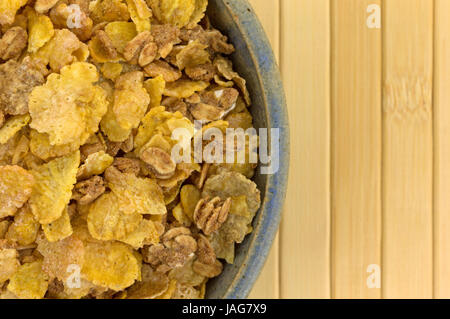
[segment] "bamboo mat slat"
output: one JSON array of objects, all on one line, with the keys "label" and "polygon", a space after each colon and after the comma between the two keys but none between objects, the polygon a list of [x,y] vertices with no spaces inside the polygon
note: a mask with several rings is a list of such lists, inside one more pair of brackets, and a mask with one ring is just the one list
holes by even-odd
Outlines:
[{"label": "bamboo mat slat", "polygon": [[383,298],[407,297],[427,298],[432,297],[433,268],[432,263],[432,181],[433,161],[432,104],[433,50],[433,2],[428,0],[390,0],[384,2],[384,90],[383,103],[384,108],[383,119],[384,134],[383,147],[383,265]]},{"label": "bamboo mat slat", "polygon": [[450,1],[446,0],[437,0],[435,6],[435,36],[434,47],[435,51],[434,82],[434,189],[434,292],[436,298],[450,298],[450,36],[449,32],[450,28]]},{"label": "bamboo mat slat", "polygon": [[381,92],[382,59],[381,42],[381,29],[370,29],[366,23],[366,9],[371,3],[380,5],[380,1],[368,0],[332,0],[332,85],[332,109],[331,154],[332,242],[332,282],[333,298],[380,298],[382,289],[377,288],[375,279],[369,287],[366,280],[370,274],[366,270],[374,271],[381,265]]},{"label": "bamboo mat slat", "polygon": [[281,0],[281,69],[287,97],[291,128],[291,161],[288,194],[280,232],[280,259],[281,298],[330,298],[330,224],[329,145],[330,123],[330,53],[330,6],[328,0]]}]

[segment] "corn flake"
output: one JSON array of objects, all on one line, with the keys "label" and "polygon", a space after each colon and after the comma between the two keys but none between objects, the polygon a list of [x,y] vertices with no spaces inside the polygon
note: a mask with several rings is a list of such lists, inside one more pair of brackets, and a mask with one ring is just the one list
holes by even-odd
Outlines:
[{"label": "corn flake", "polygon": [[14,215],[18,209],[24,205],[28,200],[30,198],[35,180],[32,175],[26,170],[18,166],[8,166],[0,166],[0,218]]},{"label": "corn flake", "polygon": [[27,4],[28,0],[4,0],[0,1],[0,24],[3,25],[8,25],[13,23],[17,12],[21,7]]},{"label": "corn flake", "polygon": [[52,22],[48,16],[41,14],[35,12],[35,11],[31,9],[26,11],[28,19],[28,31],[29,35],[28,44],[28,52],[35,53],[39,49],[45,45],[53,36],[55,32]]},{"label": "corn flake", "polygon": [[166,83],[161,75],[158,75],[160,76],[150,79],[149,79],[144,82],[144,86],[150,96],[150,108],[154,108],[160,106],[161,104],[162,96],[164,92]]},{"label": "corn flake", "polygon": [[85,261],[82,270],[82,275],[89,281],[97,285],[117,291],[122,290],[130,286],[141,277],[140,268],[141,270],[141,263],[136,257],[130,246],[117,242],[108,242],[98,243],[88,242],[85,247]]},{"label": "corn flake", "polygon": [[75,62],[82,62],[86,61],[89,55],[89,51],[88,46],[79,40],[76,35],[67,29],[63,29],[61,30],[56,30],[53,37],[41,48],[33,55],[36,58],[49,65],[54,72],[58,72],[65,66]]},{"label": "corn flake", "polygon": [[8,285],[7,289],[18,297],[22,299],[42,299],[47,291],[48,285],[48,279],[46,275],[42,272],[42,261],[36,261],[31,263],[27,263],[20,266],[16,273],[12,276]]},{"label": "corn flake", "polygon": [[42,270],[51,278],[56,278],[59,280],[63,281],[72,274],[69,265],[77,265],[81,268],[84,262],[84,246],[82,241],[77,236],[73,235],[55,242],[50,242],[43,236],[39,236],[37,240],[38,245],[37,250],[44,256]]},{"label": "corn flake", "polygon": [[0,144],[4,144],[18,132],[29,123],[30,119],[29,113],[24,115],[20,115],[14,116],[8,119],[5,123],[0,129]]},{"label": "corn flake", "polygon": [[144,31],[150,31],[150,19],[152,15],[151,11],[144,0],[126,0],[128,6],[128,10],[130,14],[132,21],[135,23],[137,32],[140,33]]},{"label": "corn flake", "polygon": [[151,220],[143,219],[138,226],[134,231],[130,233],[122,239],[120,241],[125,243],[131,246],[135,249],[141,248],[145,245],[157,244],[159,241],[159,236],[156,228],[154,224]]},{"label": "corn flake", "polygon": [[32,172],[36,182],[33,188],[33,192],[30,199],[30,205],[33,213],[41,224],[48,224],[53,222],[62,216],[64,210],[69,202],[72,195],[72,191],[73,187],[76,182],[76,175],[80,161],[80,152],[78,151],[70,155],[52,160],[48,163],[33,169]]},{"label": "corn flake", "polygon": [[109,23],[105,27],[105,31],[108,36],[118,52],[123,53],[126,46],[132,39],[134,39],[137,34],[136,27],[134,23],[130,22],[125,22],[118,21]]},{"label": "corn flake", "polygon": [[103,64],[100,68],[104,78],[109,79],[114,81],[115,80],[121,75],[123,68],[122,64],[118,63],[108,62]]},{"label": "corn flake", "polygon": [[248,209],[252,218],[260,206],[261,201],[260,198],[260,192],[257,188],[256,184],[241,174],[233,172],[226,172],[219,175],[212,176],[206,180],[203,190],[202,197],[208,197],[213,198],[217,196],[224,200],[230,197],[246,196]]},{"label": "corn flake", "polygon": [[182,70],[186,68],[196,67],[196,66],[208,63],[210,63],[210,55],[207,50],[208,46],[204,44],[197,40],[196,40],[189,43],[186,47],[182,48],[176,56],[176,63],[179,69]]},{"label": "corn flake", "polygon": [[119,125],[126,130],[136,128],[138,127],[141,120],[144,116],[150,102],[150,98],[146,90],[143,86],[143,72],[130,72],[120,76],[117,80],[115,86],[113,110]]},{"label": "corn flake", "polygon": [[79,147],[78,143],[59,145],[51,145],[50,140],[48,134],[44,133],[40,133],[35,130],[30,130],[30,150],[32,154],[45,161],[51,158],[57,157],[64,156],[77,150]]},{"label": "corn flake", "polygon": [[129,137],[131,133],[131,129],[125,129],[120,126],[114,113],[113,108],[113,99],[114,101],[113,93],[113,89],[111,85],[106,82],[102,82],[101,86],[105,91],[107,95],[108,107],[107,111],[100,124],[101,130],[108,138],[112,142],[122,142],[126,141]]},{"label": "corn flake", "polygon": [[18,254],[16,250],[14,249],[0,249],[0,285],[1,285],[7,280],[11,278],[18,269],[20,265],[18,258]]},{"label": "corn flake", "polygon": [[73,232],[72,227],[70,221],[70,217],[68,213],[68,205],[62,214],[58,219],[51,223],[42,225],[43,233],[44,231],[45,236],[49,242],[54,242],[59,241],[70,236]]},{"label": "corn flake", "polygon": [[107,105],[106,94],[102,88],[92,84],[98,80],[98,73],[94,65],[82,62],[78,62],[61,69],[61,74],[51,74],[47,79],[47,83],[42,86],[34,88],[29,99],[29,108],[32,120],[30,126],[41,133],[48,133],[51,145],[60,145],[78,143],[81,145],[88,139],[91,134],[97,132],[99,123],[101,119],[107,110]]},{"label": "corn flake", "polygon": [[112,165],[114,158],[108,154],[107,155],[104,151],[100,151],[89,155],[85,161],[85,162],[79,169],[77,176],[78,179],[86,179],[94,175],[99,175],[103,173],[108,167]]},{"label": "corn flake", "polygon": [[183,208],[184,213],[191,219],[189,220],[193,220],[193,217],[196,206],[198,202],[201,198],[201,193],[198,189],[198,188],[193,185],[187,184],[182,187],[180,193],[180,201]]},{"label": "corn flake", "polygon": [[26,207],[21,208],[14,218],[14,222],[10,226],[6,234],[5,238],[22,246],[26,246],[32,244],[36,239],[39,230],[40,224],[37,222],[28,205],[24,206]]},{"label": "corn flake", "polygon": [[106,193],[99,198],[91,205],[87,219],[88,229],[93,238],[100,240],[121,240],[136,230],[142,220],[142,215],[134,212],[125,213],[120,210],[119,205],[119,198],[113,193]]},{"label": "corn flake", "polygon": [[193,14],[196,9],[196,0],[148,0],[148,4],[149,3],[157,19],[163,23],[175,25],[181,28],[187,25],[191,20]]},{"label": "corn flake", "polygon": [[130,17],[127,6],[124,2],[124,0],[97,0],[91,10],[90,16],[96,24],[103,22],[124,21],[129,21]]},{"label": "corn flake", "polygon": [[187,98],[191,96],[196,92],[205,90],[209,86],[209,82],[199,81],[194,81],[182,79],[174,82],[167,83],[164,92],[164,96],[174,97],[182,99],[183,98]]},{"label": "corn flake", "polygon": [[109,187],[118,198],[117,202],[121,211],[126,214],[156,215],[165,214],[166,210],[162,191],[154,179],[137,177],[135,174],[121,174],[118,170],[109,168],[106,173],[106,178]]},{"label": "corn flake", "polygon": [[193,13],[191,16],[189,23],[187,27],[190,29],[194,28],[198,22],[199,23],[202,20],[205,15],[206,10],[208,5],[208,0],[196,0],[195,3],[195,8]]},{"label": "corn flake", "polygon": [[142,268],[142,281],[136,283],[127,290],[127,299],[153,299],[164,294],[168,290],[169,286],[169,280],[167,275],[152,270],[151,266],[144,264]]}]

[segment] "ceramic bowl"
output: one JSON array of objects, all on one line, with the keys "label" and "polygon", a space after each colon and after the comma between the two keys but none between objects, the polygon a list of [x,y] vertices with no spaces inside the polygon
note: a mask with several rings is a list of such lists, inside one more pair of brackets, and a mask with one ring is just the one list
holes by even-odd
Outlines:
[{"label": "ceramic bowl", "polygon": [[[262,205],[253,222],[254,231],[236,249],[235,264],[225,266],[224,271],[220,276],[210,281],[207,287],[206,298],[246,298],[251,290],[263,266],[271,247],[279,225],[286,190],[289,164],[289,134],[288,117],[284,93],[279,71],[272,49],[261,25],[247,0],[209,0],[208,14],[214,27],[227,35],[236,48],[236,52],[232,56],[234,67],[247,81],[247,85],[251,94],[252,104],[250,110],[254,119],[255,128],[279,128],[279,169],[275,174],[263,175],[259,168],[254,180],[261,191]],[[269,140],[276,137],[269,134]]]}]

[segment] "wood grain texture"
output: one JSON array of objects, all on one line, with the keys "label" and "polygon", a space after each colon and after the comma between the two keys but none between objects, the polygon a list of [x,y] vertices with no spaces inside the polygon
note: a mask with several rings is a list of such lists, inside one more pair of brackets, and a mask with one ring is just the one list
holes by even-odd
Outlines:
[{"label": "wood grain texture", "polygon": [[432,196],[433,148],[432,119],[433,40],[433,1],[425,0],[384,0],[384,51],[383,59],[384,67],[383,126],[384,134],[383,147],[383,241],[382,272],[383,297],[390,298],[432,298],[433,287]]},{"label": "wood grain texture", "polygon": [[280,248],[281,260],[280,264],[281,298],[330,298],[330,226],[329,181],[330,87],[330,13],[329,0],[281,0],[281,69],[287,97],[289,114],[291,123],[291,163],[287,199],[281,227],[280,237],[281,243]]},{"label": "wood grain texture", "polygon": [[332,126],[331,151],[332,237],[332,290],[334,298],[379,298],[382,290],[367,286],[367,267],[372,264],[381,265],[381,112],[382,43],[380,29],[369,29],[366,24],[367,16],[366,9],[371,3],[380,5],[380,1],[368,0],[332,0],[332,85]]},{"label": "wood grain texture", "polygon": [[450,298],[450,186],[450,36],[449,32],[450,28],[450,1],[446,0],[437,0],[435,4],[435,33],[434,50],[435,54],[434,79],[434,169],[434,293],[436,298]]},{"label": "wood grain texture", "polygon": [[[280,297],[279,290],[279,237],[277,236],[273,244],[271,251],[263,269],[257,281],[254,286],[249,298],[256,299],[276,299]],[[276,57],[279,58],[280,30],[280,5],[279,0],[266,0],[262,1],[258,0],[249,0],[264,27],[267,35],[272,45],[273,50]]]}]

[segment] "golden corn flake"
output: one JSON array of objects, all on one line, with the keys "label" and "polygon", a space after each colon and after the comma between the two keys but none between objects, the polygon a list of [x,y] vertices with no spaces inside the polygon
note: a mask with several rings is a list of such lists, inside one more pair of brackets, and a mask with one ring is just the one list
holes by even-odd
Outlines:
[{"label": "golden corn flake", "polygon": [[232,264],[234,263],[235,253],[235,241],[229,241],[225,239],[226,234],[219,232],[212,233],[208,238],[213,248],[217,258],[224,259],[227,263]]},{"label": "golden corn flake", "polygon": [[245,217],[251,220],[251,214],[248,209],[247,200],[246,195],[241,195],[243,196],[232,197],[230,209],[229,213]]},{"label": "golden corn flake", "polygon": [[207,179],[204,186],[202,196],[212,198],[217,196],[225,200],[230,197],[238,197],[243,195],[246,196],[248,209],[253,218],[253,216],[259,208],[261,203],[260,192],[257,188],[256,184],[241,174],[233,172],[225,172],[225,173],[213,176]]},{"label": "golden corn flake", "polygon": [[51,145],[61,145],[75,143],[81,145],[94,133],[98,131],[98,126],[101,119],[107,110],[107,105],[106,94],[102,88],[92,84],[98,80],[98,73],[96,67],[91,64],[82,62],[78,62],[63,68],[60,75],[53,73],[47,79],[47,83],[42,86],[34,88],[29,99],[29,108],[32,120],[30,126],[41,133],[48,133]]},{"label": "golden corn flake", "polygon": [[136,230],[142,220],[142,215],[134,212],[131,212],[127,214],[121,211],[119,207],[119,198],[113,193],[106,193],[99,198],[91,205],[87,219],[88,229],[93,238],[100,240],[119,240],[124,238],[129,234]]},{"label": "golden corn flake", "polygon": [[174,97],[182,99],[183,98],[187,98],[193,95],[194,93],[205,90],[209,86],[209,82],[199,81],[194,81],[182,79],[174,82],[167,83],[164,92],[164,96]]},{"label": "golden corn flake", "polygon": [[50,242],[43,236],[39,236],[37,240],[38,245],[37,249],[44,258],[42,268],[44,272],[51,278],[56,278],[59,280],[63,281],[72,274],[73,270],[68,266],[73,265],[77,265],[81,268],[84,262],[84,246],[82,241],[74,235],[71,236],[56,242]]},{"label": "golden corn flake", "polygon": [[129,137],[131,133],[132,129],[125,129],[120,126],[114,113],[112,107],[112,103],[108,108],[107,112],[103,118],[100,125],[102,130],[106,135],[111,142],[122,142],[126,141]]},{"label": "golden corn flake", "polygon": [[132,39],[134,39],[137,34],[136,28],[135,24],[131,22],[126,22],[119,21],[115,22],[111,22],[105,26],[105,31],[108,36],[116,49],[119,53],[123,53],[126,46]]},{"label": "golden corn flake", "polygon": [[29,123],[30,119],[29,113],[24,115],[20,115],[14,116],[8,119],[5,123],[0,129],[0,144],[4,144],[18,132]]},{"label": "golden corn flake", "polygon": [[118,198],[118,203],[120,210],[126,214],[156,215],[165,214],[166,212],[166,208],[162,191],[154,179],[147,178],[142,178],[132,174],[122,174],[108,174],[107,177],[108,186]]},{"label": "golden corn flake", "polygon": [[33,190],[30,201],[32,212],[41,224],[48,224],[53,222],[60,218],[66,206],[69,202],[72,195],[72,191],[73,187],[76,182],[76,176],[80,160],[80,152],[78,151],[70,155],[55,159],[31,171],[36,181]]},{"label": "golden corn flake", "polygon": [[181,28],[185,26],[190,22],[196,8],[196,0],[148,0],[148,4],[149,3],[155,15],[159,21],[170,24],[175,25]]},{"label": "golden corn flake", "polygon": [[21,208],[15,216],[13,222],[10,226],[6,234],[5,238],[11,241],[16,243],[21,246],[26,246],[32,244],[36,239],[40,226],[41,225],[37,222],[28,205],[24,206],[26,207]]},{"label": "golden corn flake", "polygon": [[97,285],[117,291],[122,290],[132,285],[140,276],[141,263],[136,257],[131,247],[118,242],[92,243],[90,242],[85,245],[85,259],[81,274],[89,281]]},{"label": "golden corn flake", "polygon": [[137,128],[141,120],[144,116],[147,110],[150,100],[150,98],[146,90],[143,86],[143,72],[130,72],[120,76],[117,80],[115,86],[113,110],[119,125],[124,129],[130,129]]},{"label": "golden corn flake", "polygon": [[99,175],[103,173],[108,167],[112,165],[114,158],[108,154],[107,155],[104,151],[100,151],[89,155],[85,161],[85,162],[79,169],[77,176],[80,179],[86,179],[94,175]]},{"label": "golden corn flake", "polygon": [[0,166],[0,218],[12,216],[16,213],[17,209],[23,206],[27,202],[31,195],[33,186],[35,184],[35,180],[32,175],[26,170],[18,166],[11,166],[8,165],[4,166]]},{"label": "golden corn flake", "polygon": [[75,62],[82,62],[86,61],[89,55],[89,51],[88,46],[79,40],[76,35],[67,29],[60,30],[56,30],[54,35],[49,42],[48,42],[33,55],[44,63],[49,64],[53,72],[58,72],[65,66]]},{"label": "golden corn flake", "polygon": [[109,79],[114,81],[116,79],[121,75],[123,68],[122,64],[118,63],[108,62],[103,64],[100,68],[104,78]]},{"label": "golden corn flake", "polygon": [[186,68],[189,68],[204,64],[211,62],[210,59],[210,55],[207,50],[208,46],[204,44],[197,40],[191,42],[179,52],[176,56],[176,63],[179,69],[182,70]]},{"label": "golden corn flake", "polygon": [[28,0],[4,0],[0,1],[0,24],[3,25],[8,25],[13,23],[17,12],[21,7],[27,4]]},{"label": "golden corn flake", "polygon": [[113,102],[114,98],[113,93],[113,87],[107,82],[102,82],[100,85],[105,91],[107,95],[108,107],[107,112],[101,121],[100,126],[103,133],[108,137],[109,141],[114,142],[122,142],[126,141],[129,137],[131,133],[131,129],[125,129],[120,126],[114,113],[113,108]]},{"label": "golden corn flake", "polygon": [[53,36],[55,32],[53,25],[49,17],[45,15],[37,13],[31,9],[26,11],[28,19],[28,32],[29,36],[28,43],[28,52],[34,53],[35,52],[46,44]]},{"label": "golden corn flake", "polygon": [[31,263],[27,263],[20,266],[16,273],[12,276],[8,285],[7,289],[18,297],[22,299],[42,299],[47,291],[48,285],[48,279],[46,275],[42,272],[42,261],[36,261]]},{"label": "golden corn flake", "polygon": [[169,273],[169,278],[172,279],[176,280],[177,282],[178,283],[191,286],[197,286],[201,284],[205,279],[205,277],[196,273],[193,269],[193,266],[194,258],[192,258],[181,267],[179,267],[172,269]]},{"label": "golden corn flake", "polygon": [[20,265],[18,258],[18,255],[17,250],[13,249],[0,249],[0,285],[1,285],[7,280],[11,278],[18,269]]},{"label": "golden corn flake", "polygon": [[[162,106],[152,108],[145,116],[142,120],[135,138],[135,143],[136,153],[138,154],[144,145],[158,147],[156,144],[150,145],[145,145],[156,135],[160,135],[166,138],[169,144],[170,148],[167,152],[171,153],[171,147],[179,142],[171,139],[172,133],[176,128],[184,128],[193,137],[194,125],[179,112],[172,113],[164,110],[166,109]],[[190,145],[190,141],[187,141]]]},{"label": "golden corn flake", "polygon": [[137,32],[140,33],[144,31],[149,31],[151,26],[150,25],[150,19],[152,15],[151,11],[144,0],[126,0],[127,4],[128,4],[128,8],[132,21],[135,23]]},{"label": "golden corn flake", "polygon": [[176,280],[173,279],[169,281],[169,284],[167,290],[161,295],[155,298],[156,299],[171,299],[174,294],[175,290],[176,290],[177,284]]},{"label": "golden corn flake", "polygon": [[90,16],[96,24],[103,22],[124,21],[129,21],[130,17],[127,6],[124,0],[97,0],[91,9]]},{"label": "golden corn flake", "polygon": [[112,62],[116,62],[120,61],[120,57],[119,57],[115,48],[112,42],[109,38],[105,32],[100,30],[96,32],[96,33],[89,42],[88,45],[91,57],[94,62],[99,63]]},{"label": "golden corn flake", "polygon": [[161,105],[162,96],[164,92],[166,83],[164,80],[163,76],[159,75],[160,76],[150,79],[149,79],[144,82],[144,86],[150,96],[150,108],[152,108],[157,107]]},{"label": "golden corn flake", "polygon": [[159,106],[151,109],[144,117],[141,122],[142,122],[138,129],[138,132],[135,138],[135,148],[139,149],[143,146],[150,140],[153,135],[157,134],[156,130],[158,126],[162,124],[173,116],[173,113],[167,112],[163,106]]},{"label": "golden corn flake", "polygon": [[137,228],[122,239],[119,240],[131,246],[135,249],[141,248],[145,245],[157,244],[159,241],[159,236],[156,228],[154,224],[151,220],[142,219]]},{"label": "golden corn flake", "polygon": [[198,202],[201,198],[201,193],[199,189],[193,185],[187,184],[182,187],[180,193],[180,201],[183,208],[183,212],[191,219],[189,220],[193,220],[193,217],[196,206]]},{"label": "golden corn flake", "polygon": [[152,270],[151,266],[144,264],[142,268],[142,281],[136,283],[127,290],[127,299],[153,299],[161,295],[168,290],[169,286],[169,280],[167,275]]},{"label": "golden corn flake", "polygon": [[68,213],[68,205],[64,210],[63,214],[58,219],[51,223],[42,225],[42,229],[43,229],[45,236],[49,242],[54,242],[59,241],[70,236],[73,232],[72,227],[70,221],[70,217]]},{"label": "golden corn flake", "polygon": [[172,213],[172,214],[179,224],[186,227],[190,227],[192,223],[192,220],[185,214],[182,206],[181,203],[179,203],[173,208]]},{"label": "golden corn flake", "polygon": [[193,13],[191,16],[189,23],[188,28],[194,28],[197,23],[198,23],[202,20],[205,15],[206,10],[208,5],[208,0],[196,0],[195,3],[195,8]]},{"label": "golden corn flake", "polygon": [[50,140],[48,134],[44,133],[40,133],[35,130],[30,130],[30,150],[32,154],[43,160],[47,160],[51,158],[63,156],[76,151],[79,147],[78,143],[59,145],[51,145]]}]

